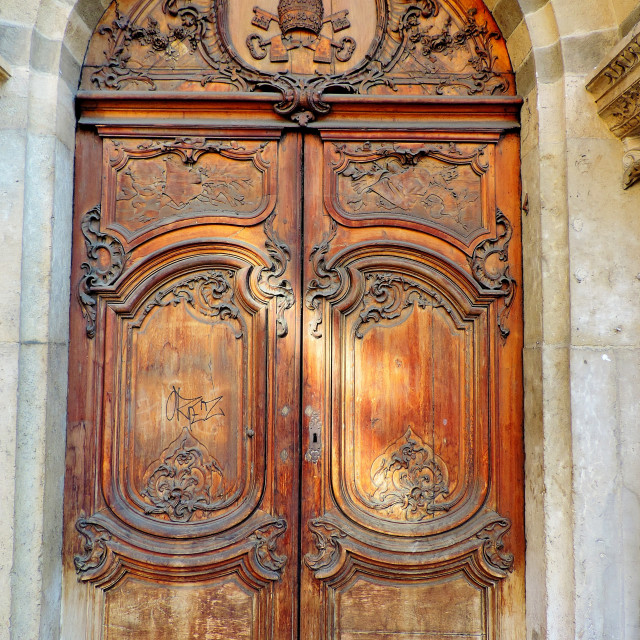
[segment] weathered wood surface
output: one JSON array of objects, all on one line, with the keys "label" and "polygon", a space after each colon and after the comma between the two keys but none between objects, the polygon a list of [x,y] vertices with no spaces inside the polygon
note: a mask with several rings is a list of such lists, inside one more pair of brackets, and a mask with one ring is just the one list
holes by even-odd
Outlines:
[{"label": "weathered wood surface", "polygon": [[[413,14],[406,2],[309,2],[301,15],[292,2],[216,4],[213,11],[177,2],[123,3],[109,9],[89,47],[79,99],[74,237],[67,473],[65,489],[65,583],[78,602],[78,638],[294,639],[445,638],[523,639],[524,624],[524,552],[522,418],[522,295],[517,114],[506,50],[481,2],[422,1]],[[378,51],[385,80],[351,95],[329,95],[340,84],[312,86],[332,74],[352,80],[370,72],[365,51]],[[471,90],[465,57],[484,37],[495,57]],[[211,46],[237,71],[239,93],[212,73]],[[412,43],[411,55],[383,58]],[[432,66],[410,70],[413,59]]]}]

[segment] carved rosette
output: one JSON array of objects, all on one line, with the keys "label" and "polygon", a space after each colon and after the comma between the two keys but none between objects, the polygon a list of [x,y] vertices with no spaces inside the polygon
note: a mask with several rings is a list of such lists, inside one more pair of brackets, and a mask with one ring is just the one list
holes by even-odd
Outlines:
[{"label": "carved rosette", "polygon": [[391,444],[373,463],[371,469],[371,481],[376,490],[370,495],[371,506],[375,509],[411,522],[420,521],[442,511],[447,511],[449,507],[442,502],[449,492],[448,470],[443,460],[417,435],[409,428],[403,436]]},{"label": "carved rosette", "polygon": [[178,438],[171,443],[162,453],[158,461],[153,462],[147,470],[144,477],[145,488],[140,494],[152,504],[144,509],[147,515],[166,515],[173,522],[189,522],[197,511],[202,511],[204,516],[225,506],[225,496],[222,470],[216,460],[208,451],[204,444],[194,437],[189,428],[185,426]]},{"label": "carved rosette", "polygon": [[[497,208],[496,217],[496,224],[498,228],[498,234],[496,238],[486,240],[478,244],[468,261],[473,275],[477,282],[485,289],[493,291],[500,291],[504,294],[502,310],[498,313],[498,325],[502,338],[506,339],[511,332],[506,326],[506,320],[515,295],[517,284],[514,278],[510,275],[508,249],[512,234],[512,226],[508,219],[501,210]],[[489,266],[490,258],[495,255],[500,266],[497,268]]]},{"label": "carved rosette", "polygon": [[123,272],[127,257],[122,243],[115,237],[100,230],[101,209],[99,204],[84,215],[81,222],[81,228],[85,241],[87,260],[80,266],[85,273],[78,284],[78,296],[86,322],[86,330],[89,338],[95,337],[96,327],[96,307],[97,303],[96,290],[113,284]]},{"label": "carved rosette", "polygon": [[[379,86],[395,89],[404,85],[420,87],[423,92],[439,94],[506,94],[512,92],[512,75],[503,38],[474,8],[467,11],[437,0],[421,0],[412,4],[402,0],[376,0],[377,28],[371,42],[362,44],[363,57],[345,72],[337,72],[329,63],[350,61],[356,48],[356,41],[349,36],[334,40],[324,34],[323,26],[328,23],[334,34],[350,27],[346,9],[325,17],[322,0],[281,0],[277,16],[256,6],[251,25],[265,31],[276,21],[281,32],[266,39],[255,33],[249,33],[246,43],[248,60],[231,47],[228,14],[231,0],[221,0],[205,10],[196,4],[185,5],[174,0],[158,0],[133,18],[114,8],[98,28],[95,46],[91,48],[83,84],[103,90],[174,88],[190,83],[230,85],[231,89],[245,92],[268,88],[281,92],[284,99],[274,107],[277,112],[303,124],[330,110],[322,95],[331,90],[364,94]],[[306,74],[284,73],[277,66],[273,72],[258,70],[249,60],[266,58],[268,49],[271,63],[286,62],[296,48],[312,48],[317,67]],[[313,42],[294,37],[296,31],[307,31]]]},{"label": "carved rosette", "polygon": [[284,312],[295,305],[295,294],[289,280],[280,278],[284,274],[291,257],[289,247],[279,238],[273,227],[274,216],[272,215],[264,222],[264,232],[266,236],[265,246],[270,257],[271,261],[269,266],[260,269],[257,276],[258,287],[267,296],[275,297],[277,301],[276,305],[277,331],[278,338],[288,335],[288,327]]}]

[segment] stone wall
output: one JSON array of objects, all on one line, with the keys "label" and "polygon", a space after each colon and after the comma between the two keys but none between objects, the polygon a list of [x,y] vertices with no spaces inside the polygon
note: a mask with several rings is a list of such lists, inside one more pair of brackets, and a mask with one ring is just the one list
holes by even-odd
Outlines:
[{"label": "stone wall", "polygon": [[[520,94],[524,97],[522,140],[523,192],[528,195],[523,227],[525,254],[525,363],[527,567],[527,622],[529,639],[636,640],[640,637],[640,549],[637,541],[640,522],[640,404],[638,397],[640,371],[640,184],[623,191],[621,184],[622,145],[599,118],[593,98],[584,88],[590,73],[640,20],[640,4],[631,0],[487,0],[508,42]],[[105,6],[98,0],[6,0],[0,3],[0,68],[0,116],[0,281],[3,293],[0,318],[0,463],[4,475],[0,494],[0,640],[54,640],[60,636],[61,568],[60,551],[67,364],[70,234],[72,194],[74,117],[73,98],[87,41]],[[63,636],[74,637],[69,624]]]}]

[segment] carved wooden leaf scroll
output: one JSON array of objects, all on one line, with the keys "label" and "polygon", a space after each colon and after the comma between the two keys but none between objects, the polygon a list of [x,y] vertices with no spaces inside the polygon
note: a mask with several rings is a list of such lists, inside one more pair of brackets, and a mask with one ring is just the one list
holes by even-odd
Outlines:
[{"label": "carved wooden leaf scroll", "polygon": [[420,521],[440,511],[445,511],[449,508],[440,501],[449,494],[448,471],[444,461],[409,427],[404,435],[390,445],[373,463],[371,469],[371,480],[375,489],[370,497],[373,507],[377,510],[384,511],[391,515],[399,516],[408,521]]},{"label": "carved wooden leaf scroll", "polygon": [[94,338],[96,330],[96,288],[113,284],[123,272],[127,257],[121,242],[115,237],[100,230],[101,209],[99,204],[84,215],[81,222],[81,228],[85,241],[87,261],[80,266],[85,272],[78,285],[78,295],[84,317],[87,323],[86,330],[89,338]]},{"label": "carved wooden leaf scroll", "polygon": [[[141,9],[131,1],[122,1],[108,9],[91,42],[83,70],[82,89],[175,90],[254,91],[269,88],[281,92],[284,98],[275,107],[277,112],[303,124],[330,110],[323,93],[336,90],[361,94],[403,92],[404,88],[435,94],[513,94],[512,74],[505,44],[488,12],[468,9],[440,0],[371,0],[370,11],[375,12],[377,24],[369,42],[359,43],[361,51],[353,65],[345,70],[338,64],[351,59],[357,44],[351,36],[333,39],[334,34],[350,27],[346,10],[325,17],[322,1],[302,2],[291,0],[282,1],[278,15],[271,14],[248,0],[232,0],[236,4],[241,3],[247,22],[240,47],[229,26],[230,0],[219,0],[211,5],[182,4],[174,0],[155,0]],[[304,74],[287,71],[286,60],[309,49],[313,51],[314,64]],[[273,71],[265,71],[254,63],[266,57],[269,49],[271,64],[280,65]],[[265,38],[253,32],[253,28],[270,30],[272,22],[280,26],[280,34],[269,32]],[[297,37],[296,31],[308,32],[307,38]]]},{"label": "carved wooden leaf scroll", "polygon": [[367,286],[362,302],[362,309],[357,320],[354,324],[354,332],[356,338],[362,339],[369,328],[370,323],[382,323],[406,319],[417,304],[422,310],[428,306],[435,307],[441,307],[455,320],[452,307],[439,292],[408,279],[401,275],[383,272],[385,273],[370,273],[365,276]]},{"label": "carved wooden leaf scroll", "polygon": [[286,533],[287,527],[287,521],[283,518],[278,518],[269,523],[262,526],[252,533],[250,537],[253,542],[254,548],[254,559],[259,566],[268,573],[275,574],[278,578],[287,561],[288,557],[277,553],[277,547],[279,539]]},{"label": "carved wooden leaf scroll", "polygon": [[[498,325],[502,338],[505,339],[509,336],[510,332],[505,323],[515,295],[517,284],[515,280],[510,274],[508,258],[508,249],[512,234],[512,226],[508,219],[501,210],[497,208],[496,217],[496,223],[499,230],[497,237],[483,241],[476,247],[472,255],[468,260],[473,276],[484,289],[504,292],[504,299],[502,309],[498,315]],[[497,258],[498,266],[489,264],[492,256]]]}]

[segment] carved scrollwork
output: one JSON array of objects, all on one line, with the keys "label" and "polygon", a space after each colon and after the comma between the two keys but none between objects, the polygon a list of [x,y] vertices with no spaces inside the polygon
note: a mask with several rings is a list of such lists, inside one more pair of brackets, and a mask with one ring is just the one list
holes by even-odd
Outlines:
[{"label": "carved scrollwork", "polygon": [[[178,137],[170,140],[153,140],[138,145],[138,151],[149,152],[153,154],[173,153],[178,154],[185,164],[195,164],[201,156],[207,153],[215,153],[238,159],[253,158],[256,154],[260,156],[260,151],[266,147],[268,143],[261,144],[258,151],[247,151],[245,147],[234,141],[229,142],[216,140],[210,140],[203,137]],[[263,160],[262,164],[269,164]]]},{"label": "carved scrollwork", "polygon": [[266,236],[265,246],[271,259],[270,265],[259,270],[257,277],[257,282],[260,289],[265,295],[277,298],[277,335],[282,338],[288,334],[288,327],[284,312],[295,305],[295,294],[289,280],[280,278],[284,274],[291,257],[290,249],[278,236],[273,227],[274,216],[272,215],[264,222],[264,232]]},{"label": "carved scrollwork", "polygon": [[313,247],[309,258],[312,263],[314,272],[318,277],[311,280],[308,284],[305,299],[307,308],[314,312],[314,316],[310,324],[310,332],[313,337],[319,338],[323,335],[319,329],[323,321],[323,300],[333,297],[340,289],[346,276],[344,270],[339,268],[327,268],[326,256],[330,249],[331,243],[337,233],[337,223],[332,219],[330,231],[324,234],[321,242]]},{"label": "carved scrollwork", "polygon": [[[263,37],[253,32],[246,39],[250,59],[263,60],[269,54],[271,62],[285,62],[298,49],[311,49],[317,68],[307,74],[259,71],[232,48],[227,19],[230,0],[220,0],[206,10],[192,4],[183,5],[175,0],[159,1],[145,11],[139,23],[115,10],[96,32],[108,41],[96,46],[89,82],[97,88],[116,90],[126,87],[157,89],[191,82],[225,84],[238,91],[277,90],[284,98],[275,107],[277,112],[303,125],[330,110],[322,95],[332,90],[364,94],[381,85],[394,90],[403,85],[420,87],[424,91],[438,94],[449,93],[484,94],[507,93],[511,84],[504,46],[497,55],[493,45],[502,37],[479,19],[476,9],[471,9],[465,14],[438,0],[400,0],[376,1],[377,29],[365,56],[350,69],[342,73],[322,72],[335,60],[341,63],[350,61],[356,49],[356,41],[348,35],[338,40],[334,35],[350,27],[347,9],[325,17],[322,1],[281,0],[277,16],[256,6],[251,24],[266,32],[274,21],[280,26],[280,33]],[[333,34],[330,38],[322,28],[329,23]],[[297,30],[308,31],[308,37],[298,37]]]},{"label": "carved scrollwork", "polygon": [[127,255],[122,244],[116,237],[100,231],[101,210],[99,204],[84,215],[81,222],[81,228],[85,241],[86,251],[88,260],[81,265],[81,269],[85,272],[78,285],[78,295],[83,314],[87,322],[86,329],[89,338],[94,338],[96,329],[96,288],[108,286],[114,283],[122,273],[127,259]]},{"label": "carved scrollwork", "polygon": [[362,339],[367,331],[366,325],[370,323],[391,322],[406,319],[416,305],[422,309],[429,307],[442,307],[456,321],[453,309],[440,293],[430,288],[407,279],[401,275],[385,272],[381,273],[375,272],[365,275],[366,287],[362,302],[362,310],[354,325],[354,333],[356,338]]},{"label": "carved scrollwork", "polygon": [[343,553],[342,549],[341,540],[347,537],[347,534],[340,528],[328,521],[321,518],[316,518],[309,521],[308,526],[313,536],[314,542],[317,549],[317,554],[309,553],[305,555],[304,560],[306,566],[316,573],[328,571],[335,567],[340,561]]},{"label": "carved scrollwork", "polygon": [[196,273],[180,281],[168,288],[160,290],[145,307],[135,326],[139,327],[144,319],[154,307],[176,306],[184,302],[189,311],[207,319],[211,322],[223,322],[232,328],[236,338],[241,338],[245,329],[245,325],[239,309],[235,302],[235,272],[231,270],[211,270],[204,273]]},{"label": "carved scrollwork", "polygon": [[482,548],[483,557],[488,564],[499,571],[509,572],[513,571],[514,558],[513,554],[504,551],[504,544],[502,539],[511,527],[511,521],[507,518],[503,518],[488,525],[475,535],[476,537],[483,541]]},{"label": "carved scrollwork", "polygon": [[373,463],[371,469],[371,480],[375,489],[370,498],[372,507],[377,510],[384,511],[391,515],[399,516],[408,521],[420,521],[439,512],[448,510],[449,506],[441,501],[449,494],[448,471],[444,461],[409,427],[404,435],[390,445]]},{"label": "carved scrollwork", "polygon": [[83,574],[97,570],[105,564],[108,558],[109,552],[108,543],[111,539],[111,535],[107,529],[99,525],[84,517],[80,517],[77,521],[75,526],[80,535],[84,538],[83,554],[74,556],[74,563],[77,573],[82,577]]},{"label": "carved scrollwork", "polygon": [[205,518],[208,513],[221,509],[226,504],[222,471],[219,464],[209,452],[203,443],[193,436],[189,427],[185,426],[178,438],[171,443],[162,453],[159,460],[152,463],[146,472],[144,478],[145,487],[141,492],[142,496],[152,504],[144,509],[147,515],[167,515],[172,522],[189,522],[197,511],[202,511]]},{"label": "carved scrollwork", "polygon": [[279,538],[285,534],[287,529],[287,521],[283,518],[277,518],[271,522],[258,528],[251,534],[250,538],[253,543],[253,554],[255,562],[265,571],[274,573],[280,575],[288,559],[287,555],[281,555],[276,552]]},{"label": "carved scrollwork", "polygon": [[[496,217],[496,222],[498,229],[498,234],[496,238],[486,240],[477,245],[472,256],[468,260],[473,275],[483,288],[494,291],[500,291],[504,292],[503,307],[498,316],[498,325],[501,335],[505,339],[509,336],[510,331],[505,324],[509,311],[515,295],[517,284],[514,278],[509,274],[508,249],[512,234],[512,226],[508,219],[501,210],[497,208]],[[489,257],[496,255],[499,263],[503,265],[496,269],[488,266]]]}]

